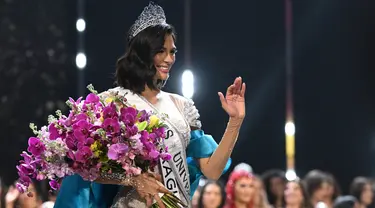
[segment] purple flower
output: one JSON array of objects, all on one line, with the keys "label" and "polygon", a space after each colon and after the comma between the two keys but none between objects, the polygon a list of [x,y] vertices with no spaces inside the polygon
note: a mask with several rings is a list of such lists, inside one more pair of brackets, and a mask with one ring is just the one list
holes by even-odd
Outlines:
[{"label": "purple flower", "polygon": [[85,113],[81,113],[75,116],[76,122],[77,122],[82,120],[87,121],[88,117]]},{"label": "purple flower", "polygon": [[18,172],[18,174],[20,178],[19,180],[22,181],[23,184],[27,184],[32,182],[29,176],[25,175],[21,172]]},{"label": "purple flower", "polygon": [[161,138],[165,138],[166,136],[166,132],[164,127],[159,127],[161,128],[154,129],[154,133],[155,133],[157,137]]},{"label": "purple flower", "polygon": [[70,127],[73,123],[73,121],[75,117],[73,112],[70,112],[68,117],[61,121],[64,126]]},{"label": "purple flower", "polygon": [[112,102],[111,104],[103,109],[103,117],[104,119],[108,118],[112,118],[116,116],[117,118],[117,113],[115,104]]},{"label": "purple flower", "polygon": [[90,134],[89,130],[91,126],[86,120],[81,120],[79,121],[73,125],[74,136],[78,139],[77,140],[81,141],[85,141],[85,140]]},{"label": "purple flower", "polygon": [[131,143],[132,148],[137,150],[141,150],[143,149],[143,145],[140,139],[141,137],[141,135],[139,134],[137,134],[129,138]]},{"label": "purple flower", "polygon": [[19,155],[22,156],[24,160],[22,161],[20,161],[27,164],[31,164],[33,160],[32,155],[30,155],[26,152],[24,150],[22,154]]},{"label": "purple flower", "polygon": [[68,135],[65,140],[65,142],[68,148],[74,151],[78,150],[77,149],[77,141],[72,135]]},{"label": "purple flower", "polygon": [[60,188],[60,184],[55,180],[51,180],[49,183],[50,187],[54,190],[58,190]]},{"label": "purple flower", "polygon": [[39,181],[45,180],[46,178],[46,176],[40,173],[38,175],[37,173],[36,179]]},{"label": "purple flower", "polygon": [[41,142],[39,138],[34,137],[30,137],[28,141],[28,146],[29,144],[28,151],[30,152],[35,156],[39,156],[42,152],[46,150],[45,145]]},{"label": "purple flower", "polygon": [[128,126],[133,126],[136,120],[137,114],[137,110],[135,108],[131,107],[127,107],[125,108],[121,108],[120,113],[121,111],[121,121],[122,121]]},{"label": "purple flower", "polygon": [[149,156],[154,159],[158,158],[159,154],[159,152],[154,149],[153,149],[149,152]]},{"label": "purple flower", "polygon": [[77,161],[82,163],[86,163],[87,161],[93,154],[90,148],[86,146],[84,146],[79,149],[78,150],[75,155],[76,162]]},{"label": "purple flower", "polygon": [[73,98],[70,97],[69,100],[74,106],[78,105],[80,103],[82,99],[82,97],[78,98],[76,102]]},{"label": "purple flower", "polygon": [[48,127],[48,132],[50,133],[49,138],[51,140],[56,140],[59,136],[60,138],[60,135],[58,131],[58,130],[55,125],[56,125],[55,123],[51,123]]},{"label": "purple flower", "polygon": [[104,120],[103,124],[103,128],[108,132],[118,133],[120,130],[120,125],[118,121],[114,119],[110,118],[108,118]]},{"label": "purple flower", "polygon": [[151,133],[150,132],[149,137],[153,143],[158,137],[159,136],[155,133]]},{"label": "purple flower", "polygon": [[99,175],[99,171],[98,168],[94,167],[92,168],[85,168],[80,171],[79,170],[79,174],[83,177],[82,178],[86,180],[93,181],[97,179]]},{"label": "purple flower", "polygon": [[16,185],[17,190],[22,193],[25,193],[27,190],[27,186],[26,186],[23,184],[19,182],[17,182]]},{"label": "purple flower", "polygon": [[91,93],[89,94],[88,94],[85,100],[85,104],[95,104],[99,102],[99,98],[96,94],[92,93]]},{"label": "purple flower", "polygon": [[26,176],[30,176],[34,175],[35,171],[35,167],[31,166],[33,165],[25,164],[21,164],[17,166],[16,167],[20,176],[22,175]]},{"label": "purple flower", "polygon": [[168,161],[172,158],[171,154],[170,154],[166,152],[162,153],[161,152],[160,156],[162,159],[163,160]]},{"label": "purple flower", "polygon": [[143,110],[139,112],[140,118],[139,117],[139,122],[141,122],[149,120],[150,115],[151,114],[147,113],[147,111]]},{"label": "purple flower", "polygon": [[114,144],[109,147],[108,154],[108,158],[112,160],[117,160],[124,156],[127,151],[128,151],[128,147],[127,145],[122,143],[117,143],[119,144]]},{"label": "purple flower", "polygon": [[125,137],[125,138],[129,138],[137,134],[138,132],[138,128],[135,126],[126,126]]}]

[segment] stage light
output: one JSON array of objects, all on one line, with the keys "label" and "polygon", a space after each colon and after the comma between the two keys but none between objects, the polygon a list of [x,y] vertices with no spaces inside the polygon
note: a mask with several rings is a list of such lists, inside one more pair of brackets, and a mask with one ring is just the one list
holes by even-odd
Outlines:
[{"label": "stage light", "polygon": [[285,131],[286,135],[290,136],[294,136],[295,132],[295,126],[293,122],[287,122],[285,126]]},{"label": "stage light", "polygon": [[85,30],[86,26],[85,20],[81,18],[77,20],[76,24],[76,28],[79,32],[83,32]]},{"label": "stage light", "polygon": [[193,97],[194,93],[194,76],[191,70],[185,70],[182,75],[182,93],[184,97],[189,98],[189,99]]},{"label": "stage light", "polygon": [[297,176],[295,171],[293,170],[287,170],[286,174],[285,175],[285,176],[288,181],[292,181],[297,179]]},{"label": "stage light", "polygon": [[78,53],[76,57],[76,65],[80,70],[81,68],[81,70],[85,68],[87,62],[86,55],[83,53]]}]

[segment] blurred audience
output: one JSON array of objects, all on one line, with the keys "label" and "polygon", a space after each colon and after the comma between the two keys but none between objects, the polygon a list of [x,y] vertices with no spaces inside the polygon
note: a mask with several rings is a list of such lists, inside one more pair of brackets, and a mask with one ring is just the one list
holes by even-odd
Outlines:
[{"label": "blurred audience", "polygon": [[255,187],[254,186],[254,176],[250,173],[247,171],[243,170],[239,169],[241,170],[236,170],[231,173],[230,175],[225,189],[226,193],[226,197],[225,208],[252,208],[254,204]]},{"label": "blurred audience", "polygon": [[221,208],[224,206],[225,198],[225,192],[222,184],[218,181],[207,180],[205,184],[200,190],[200,196],[198,200],[198,208]]},{"label": "blurred audience", "polygon": [[275,208],[279,208],[283,206],[284,191],[286,182],[285,173],[285,172],[281,170],[274,169],[272,170],[266,171],[262,176],[262,178],[267,196],[269,203]]}]

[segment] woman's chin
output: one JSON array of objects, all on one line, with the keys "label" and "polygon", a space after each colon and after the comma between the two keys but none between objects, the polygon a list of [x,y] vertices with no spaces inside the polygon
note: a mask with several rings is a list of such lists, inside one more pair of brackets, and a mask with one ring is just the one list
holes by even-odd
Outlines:
[{"label": "woman's chin", "polygon": [[159,79],[165,81],[166,79],[167,81],[169,77],[169,73],[162,73],[164,74],[160,74]]}]

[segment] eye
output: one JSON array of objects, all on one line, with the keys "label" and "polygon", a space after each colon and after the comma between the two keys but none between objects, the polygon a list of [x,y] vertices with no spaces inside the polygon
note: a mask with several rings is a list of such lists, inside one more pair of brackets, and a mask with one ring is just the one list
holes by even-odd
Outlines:
[{"label": "eye", "polygon": [[179,51],[177,49],[173,49],[169,52],[172,54],[175,54]]}]

